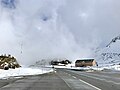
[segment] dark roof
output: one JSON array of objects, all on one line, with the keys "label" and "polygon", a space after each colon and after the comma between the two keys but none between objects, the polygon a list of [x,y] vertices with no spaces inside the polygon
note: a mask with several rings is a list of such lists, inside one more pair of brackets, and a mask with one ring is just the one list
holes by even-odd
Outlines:
[{"label": "dark roof", "polygon": [[95,60],[93,59],[83,59],[79,60],[76,60],[75,64],[76,63],[80,63],[84,61],[85,62],[93,62]]}]

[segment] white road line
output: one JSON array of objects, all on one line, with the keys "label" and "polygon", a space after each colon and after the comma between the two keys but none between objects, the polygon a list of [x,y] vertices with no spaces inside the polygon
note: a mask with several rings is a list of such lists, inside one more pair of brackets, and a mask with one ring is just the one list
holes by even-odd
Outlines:
[{"label": "white road line", "polygon": [[75,75],[74,77],[73,75],[72,77],[76,79]]},{"label": "white road line", "polygon": [[67,74],[70,76],[71,76],[71,74]]},{"label": "white road line", "polygon": [[118,83],[114,81],[109,80],[109,79],[102,78],[98,77],[100,78],[96,77],[96,75],[92,75],[94,76],[89,75],[81,74],[83,76],[87,76],[85,77],[97,79],[103,81],[112,83],[116,84],[120,84],[120,83]]},{"label": "white road line", "polygon": [[80,81],[96,89],[97,90],[103,90],[99,88],[95,86],[94,86],[91,84],[84,81],[80,79],[78,80]]},{"label": "white road line", "polygon": [[68,74],[66,72],[63,73]]},{"label": "white road line", "polygon": [[68,81],[66,81],[60,76],[59,76],[68,86],[70,88],[72,87],[66,82]]},{"label": "white road line", "polygon": [[65,73],[70,76],[72,75],[67,73]]}]

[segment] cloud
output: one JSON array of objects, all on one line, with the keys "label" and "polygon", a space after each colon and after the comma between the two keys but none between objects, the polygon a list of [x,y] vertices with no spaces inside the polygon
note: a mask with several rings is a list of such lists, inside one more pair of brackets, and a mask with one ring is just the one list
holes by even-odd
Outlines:
[{"label": "cloud", "polygon": [[18,58],[20,63],[28,65],[38,60],[45,58],[67,58],[73,60],[71,59],[79,58],[92,57],[91,54],[93,53],[93,49],[94,49],[99,46],[105,46],[108,41],[111,38],[119,33],[119,20],[119,7],[118,2],[120,1],[107,0],[103,1],[105,0],[98,1],[94,0],[90,1],[86,0],[75,0],[77,1],[71,0],[28,0],[19,0],[14,4],[16,8],[14,9],[4,7],[0,6],[0,19],[1,19],[0,23],[0,27],[2,34],[0,34],[1,42],[1,48],[0,46],[1,51],[0,53],[10,53]]}]

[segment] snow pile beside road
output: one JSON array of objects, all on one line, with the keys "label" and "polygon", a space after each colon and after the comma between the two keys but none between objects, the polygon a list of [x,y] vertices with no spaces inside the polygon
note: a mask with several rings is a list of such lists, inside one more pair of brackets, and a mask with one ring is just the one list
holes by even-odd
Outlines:
[{"label": "snow pile beside road", "polygon": [[106,66],[94,67],[90,67],[89,69],[97,71],[102,71],[107,69],[110,70],[115,70],[120,71],[120,65],[108,65]]},{"label": "snow pile beside road", "polygon": [[98,66],[88,67],[77,67],[70,65],[72,66],[54,66],[54,68],[58,68],[67,69],[81,71],[102,71],[106,69],[111,70],[115,70],[120,71],[120,65],[114,65],[110,66],[112,65],[102,66],[96,67]]},{"label": "snow pile beside road", "polygon": [[49,68],[39,68],[41,69],[34,68],[36,69],[30,68],[18,68],[14,69],[4,70],[0,69],[0,79],[6,79],[10,77],[15,77],[29,75],[35,75],[47,73],[54,71],[53,70]]},{"label": "snow pile beside road", "polygon": [[[67,69],[80,71],[88,71],[89,70],[100,71],[104,70],[104,67],[99,67],[95,66],[91,67],[76,67],[72,64],[70,64],[66,66],[59,66],[55,65],[54,68],[61,69]],[[52,65],[51,67],[53,67]]]},{"label": "snow pile beside road", "polygon": [[113,66],[109,66],[103,67],[104,69],[115,70],[120,71],[120,65],[111,65]]}]

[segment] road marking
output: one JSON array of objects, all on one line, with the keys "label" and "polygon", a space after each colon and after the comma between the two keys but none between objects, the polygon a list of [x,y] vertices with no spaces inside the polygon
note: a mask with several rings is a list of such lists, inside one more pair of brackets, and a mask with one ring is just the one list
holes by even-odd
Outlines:
[{"label": "road marking", "polygon": [[72,75],[67,73],[65,73],[70,76]]},{"label": "road marking", "polygon": [[[103,81],[116,84],[120,84],[120,83],[118,83],[114,81],[109,80],[109,77],[108,79],[104,78],[99,78],[101,77],[97,78],[99,77],[95,77],[100,75],[93,75],[93,76],[86,74],[81,74],[79,75],[85,76],[89,78],[97,79]],[[104,77],[106,77],[105,75]],[[102,74],[102,76],[103,76],[103,75]]]},{"label": "road marking", "polygon": [[[62,77],[58,75],[67,85],[71,90],[71,86],[66,82],[68,81],[65,81]],[[68,73],[67,72],[67,74],[68,74]]]},{"label": "road marking", "polygon": [[94,88],[98,90],[103,90],[91,84],[84,81],[80,79],[78,80]]},{"label": "road marking", "polygon": [[68,74],[66,72],[63,73]]},{"label": "road marking", "polygon": [[74,77],[73,75],[72,77],[76,79],[75,75]]},{"label": "road marking", "polygon": [[67,74],[70,76],[71,76],[71,74]]}]

